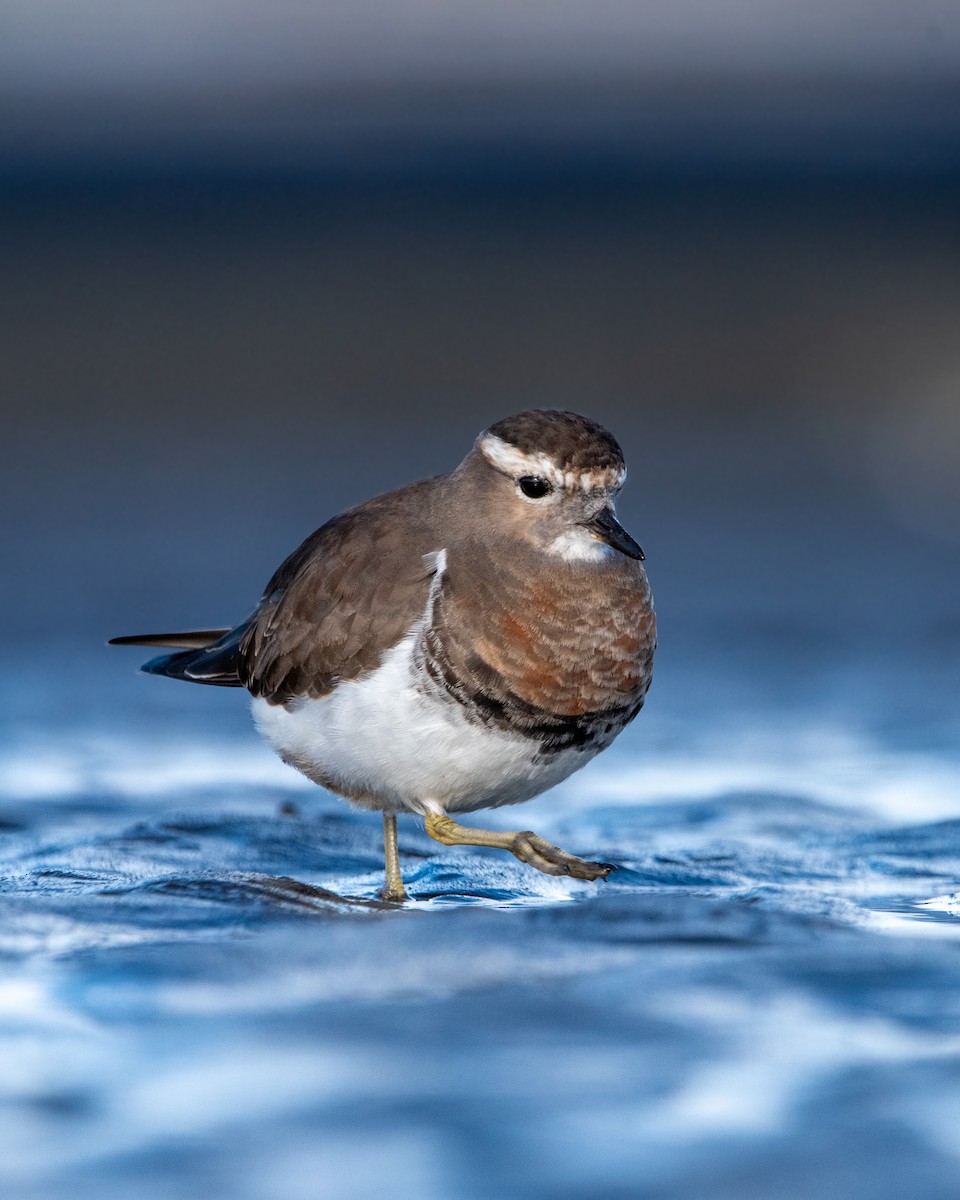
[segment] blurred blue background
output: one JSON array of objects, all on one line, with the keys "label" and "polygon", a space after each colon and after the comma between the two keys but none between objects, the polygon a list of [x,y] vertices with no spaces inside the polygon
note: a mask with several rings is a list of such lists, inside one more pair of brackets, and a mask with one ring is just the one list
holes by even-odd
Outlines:
[{"label": "blurred blue background", "polygon": [[[248,1197],[568,1195],[731,1198],[956,1197],[959,1145],[960,669],[960,14],[951,2],[762,5],[758,0],[451,5],[428,3],[22,3],[0,6],[0,344],[3,697],[0,704],[0,1180],[8,1197]],[[377,911],[378,823],[303,783],[255,739],[240,695],[136,677],[133,657],[102,647],[111,634],[239,621],[280,559],[327,516],[369,495],[457,464],[477,432],[510,410],[569,406],[605,422],[622,441],[631,470],[620,516],[646,549],[663,635],[655,687],[637,724],[587,772],[521,811],[520,823],[622,868],[604,889],[550,880],[482,851],[439,851],[410,820],[400,844],[416,903],[400,914]],[[298,892],[291,879],[355,898],[342,905]]]}]

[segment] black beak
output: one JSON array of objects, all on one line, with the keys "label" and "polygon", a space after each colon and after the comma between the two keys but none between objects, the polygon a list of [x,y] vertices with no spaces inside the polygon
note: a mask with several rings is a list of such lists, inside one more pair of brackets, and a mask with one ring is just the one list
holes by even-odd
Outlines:
[{"label": "black beak", "polygon": [[633,559],[644,560],[644,553],[639,545],[623,528],[619,523],[610,507],[603,507],[591,520],[586,523],[586,527],[607,544]]}]

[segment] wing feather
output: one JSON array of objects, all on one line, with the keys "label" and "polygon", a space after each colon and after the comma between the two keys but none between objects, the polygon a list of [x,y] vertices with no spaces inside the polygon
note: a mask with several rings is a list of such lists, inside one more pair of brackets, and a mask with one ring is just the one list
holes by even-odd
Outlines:
[{"label": "wing feather", "polygon": [[424,612],[435,567],[431,555],[438,549],[430,518],[433,481],[426,481],[373,501],[340,516],[315,532],[275,573],[240,642],[239,680],[255,695],[280,704],[296,697],[322,697],[341,681],[354,679],[378,666],[385,652],[397,644]]},{"label": "wing feather", "polygon": [[278,567],[253,615],[235,628],[178,633],[137,635],[113,639],[111,644],[156,646],[176,651],[150,660],[143,668],[144,672],[205,684],[248,688],[252,694],[280,704],[297,697],[321,697],[342,680],[351,680],[378,666],[385,652],[396,645],[424,612],[438,548],[432,524],[437,490],[443,476],[385,495],[338,516],[312,534]]},{"label": "wing feather", "polygon": [[230,632],[230,627],[222,629],[158,634],[128,635],[110,639],[108,644],[125,646],[130,645],[189,650],[205,649]]}]

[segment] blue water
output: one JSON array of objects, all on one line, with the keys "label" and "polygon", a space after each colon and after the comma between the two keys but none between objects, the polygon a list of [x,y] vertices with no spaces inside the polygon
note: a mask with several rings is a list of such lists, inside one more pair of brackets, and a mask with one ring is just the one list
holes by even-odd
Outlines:
[{"label": "blue water", "polygon": [[946,701],[943,653],[912,648],[891,688],[879,659],[831,653],[821,663],[771,659],[755,638],[738,674],[720,669],[725,657],[673,659],[668,648],[647,710],[613,750],[558,790],[518,810],[482,815],[501,827],[529,827],[575,852],[619,865],[604,886],[548,878],[495,851],[440,848],[410,819],[401,822],[400,846],[411,902],[399,911],[377,903],[382,860],[379,821],[326,795],[277,762],[251,729],[241,695],[137,677],[130,656],[73,643],[48,648],[63,667],[55,686],[36,658],[9,655],[0,795],[0,1191],[6,1200],[314,1199],[328,1197],[648,1197],[665,1200],[945,1197],[960,1194],[960,757],[956,713]]}]

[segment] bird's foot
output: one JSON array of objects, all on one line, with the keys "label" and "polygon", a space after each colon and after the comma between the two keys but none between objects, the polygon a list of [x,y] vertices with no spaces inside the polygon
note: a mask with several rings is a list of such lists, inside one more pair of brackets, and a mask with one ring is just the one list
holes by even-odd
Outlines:
[{"label": "bird's foot", "polygon": [[460,826],[445,814],[429,813],[425,820],[426,831],[430,836],[446,845],[474,845],[507,850],[521,861],[546,874],[557,876],[566,876],[591,881],[606,877],[615,869],[614,865],[588,861],[568,853],[530,831],[514,832],[497,832]]},{"label": "bird's foot", "polygon": [[521,861],[548,875],[565,876],[591,881],[601,878],[606,879],[609,874],[616,869],[614,865],[586,860],[567,852],[528,830],[515,834],[509,848],[511,853]]},{"label": "bird's foot", "polygon": [[392,903],[401,904],[408,900],[408,896],[401,881],[397,883],[386,882],[380,890],[379,895],[380,899],[387,903]]}]

